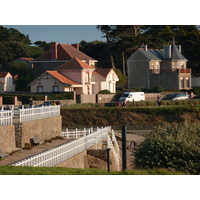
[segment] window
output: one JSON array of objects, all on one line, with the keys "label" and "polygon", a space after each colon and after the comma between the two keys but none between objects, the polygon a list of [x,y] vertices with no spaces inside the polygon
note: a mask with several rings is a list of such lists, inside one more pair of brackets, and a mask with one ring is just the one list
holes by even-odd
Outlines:
[{"label": "window", "polygon": [[186,84],[187,88],[190,88],[190,79],[188,78],[186,78]]},{"label": "window", "polygon": [[185,79],[181,78],[181,88],[184,88],[184,80]]},{"label": "window", "polygon": [[59,88],[56,84],[54,87],[53,85],[53,92],[59,92]]},{"label": "window", "polygon": [[38,94],[39,93],[43,92],[43,86],[38,86],[37,89]]}]

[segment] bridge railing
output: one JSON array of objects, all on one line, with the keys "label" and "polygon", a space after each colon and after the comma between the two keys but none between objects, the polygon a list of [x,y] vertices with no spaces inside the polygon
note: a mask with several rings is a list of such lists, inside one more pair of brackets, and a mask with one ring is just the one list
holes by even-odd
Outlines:
[{"label": "bridge railing", "polygon": [[101,141],[105,140],[107,137],[110,132],[111,134],[111,127],[107,127],[103,128],[99,128],[94,131],[93,129],[93,133],[87,135],[71,142],[64,144],[52,149],[30,157],[12,164],[14,166],[25,166],[44,167],[50,167],[58,165],[58,164],[63,162],[69,158],[70,158],[92,146],[96,145]]},{"label": "bridge railing", "polygon": [[21,122],[25,122],[29,121],[42,119],[52,117],[61,115],[60,114],[60,105],[57,105],[53,106],[43,106],[39,107],[25,108],[22,105],[22,109],[19,110],[20,123]]},{"label": "bridge railing", "polygon": [[13,111],[11,110],[0,110],[0,126],[6,126],[14,124],[13,123]]}]

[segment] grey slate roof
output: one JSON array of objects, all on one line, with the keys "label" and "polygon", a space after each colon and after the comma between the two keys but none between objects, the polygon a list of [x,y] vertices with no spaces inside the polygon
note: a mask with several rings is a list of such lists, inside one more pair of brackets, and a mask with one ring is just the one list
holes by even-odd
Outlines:
[{"label": "grey slate roof", "polygon": [[[148,59],[153,60],[164,60],[164,53],[163,49],[147,49],[147,52],[145,49],[141,48],[139,49],[138,49],[141,53],[145,55]],[[172,46],[171,52],[171,56],[170,60],[187,60],[179,51],[176,45],[174,43]]]},{"label": "grey slate roof", "polygon": [[138,49],[141,53],[145,55],[148,59],[153,60],[161,60],[155,55],[156,54],[152,52],[152,50],[147,49],[147,51],[143,49]]},{"label": "grey slate roof", "polygon": [[176,45],[174,44],[173,43],[172,48],[171,60],[187,60],[179,51]]}]

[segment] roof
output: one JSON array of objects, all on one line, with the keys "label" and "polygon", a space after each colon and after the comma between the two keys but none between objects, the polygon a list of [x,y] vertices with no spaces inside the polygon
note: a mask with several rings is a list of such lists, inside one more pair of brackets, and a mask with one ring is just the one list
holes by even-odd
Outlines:
[{"label": "roof", "polygon": [[76,58],[71,59],[70,61],[63,64],[56,68],[57,70],[62,69],[77,69],[79,70],[82,69],[80,70],[85,69],[95,69],[95,68],[91,66],[84,62],[83,62],[79,59],[75,57]]},{"label": "roof", "polygon": [[[139,48],[138,50],[149,59],[152,60],[164,60],[164,50],[162,49],[149,49],[145,50],[144,48]],[[176,45],[174,43],[171,48],[171,56],[169,60],[187,60],[179,51]]]},{"label": "roof", "polygon": [[19,58],[28,62],[35,60],[32,58],[21,57]]},{"label": "roof", "polygon": [[54,44],[57,52],[57,56],[56,60],[60,61],[63,60],[69,60],[76,57],[80,59],[81,60],[94,60],[94,59],[88,56],[74,47],[68,44],[62,44],[52,43],[50,50],[49,50],[39,57],[34,60],[35,61],[48,61],[52,60],[51,56],[53,51],[52,48]]},{"label": "roof", "polygon": [[6,84],[4,82],[0,81],[0,84]]},{"label": "roof", "polygon": [[174,44],[173,43],[172,48],[171,60],[187,60],[179,51],[176,45]]},{"label": "roof", "polygon": [[107,76],[112,69],[113,68],[98,68],[100,69],[95,69],[94,73],[95,71],[98,75],[99,74],[104,77],[108,77]]},{"label": "roof", "polygon": [[2,78],[6,76],[9,72],[0,72],[0,78]]},{"label": "roof", "polygon": [[143,54],[150,60],[160,60],[160,59],[157,54],[159,52],[154,51],[156,50],[150,49],[152,50],[147,49],[147,52],[145,49],[141,48],[139,48],[138,51],[139,51]]},{"label": "roof", "polygon": [[75,82],[63,75],[57,71],[51,71],[47,70],[49,71],[45,71],[57,79],[61,82],[65,84],[72,85],[80,85],[80,84]]}]

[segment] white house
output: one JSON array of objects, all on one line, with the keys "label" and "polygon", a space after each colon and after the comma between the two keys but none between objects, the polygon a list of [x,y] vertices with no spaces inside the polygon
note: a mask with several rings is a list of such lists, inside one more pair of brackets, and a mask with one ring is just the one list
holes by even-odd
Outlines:
[{"label": "white house", "polygon": [[61,65],[54,70],[48,70],[43,73],[30,83],[29,85],[31,88],[31,92],[63,92],[74,91],[78,94],[83,94],[88,95],[97,94],[99,91],[107,89],[112,93],[116,93],[116,82],[120,80],[117,75],[113,69],[97,69],[76,57]]},{"label": "white house", "polygon": [[12,75],[8,72],[0,72],[0,92],[15,92],[15,84],[13,83],[13,79]]}]

